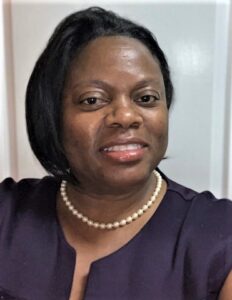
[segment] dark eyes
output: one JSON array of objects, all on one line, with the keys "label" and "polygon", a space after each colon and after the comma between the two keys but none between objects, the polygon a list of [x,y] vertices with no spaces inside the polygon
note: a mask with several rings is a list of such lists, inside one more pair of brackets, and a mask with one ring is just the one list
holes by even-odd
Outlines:
[{"label": "dark eyes", "polygon": [[89,105],[95,105],[99,99],[96,97],[90,97],[82,101],[81,102],[81,103]]},{"label": "dark eyes", "polygon": [[80,101],[80,103],[82,106],[89,107],[94,107],[98,108],[98,106],[102,106],[109,102],[109,100],[108,99],[104,99],[99,97],[89,97],[87,98],[86,98]]},{"label": "dark eyes", "polygon": [[156,101],[160,99],[161,98],[157,95],[146,95],[142,96],[136,99],[136,102],[139,102],[141,104],[152,104],[156,102]]},{"label": "dark eyes", "polygon": [[[103,97],[95,96],[97,97],[88,97],[82,100],[80,100],[79,104],[86,110],[95,110],[104,106],[111,102],[111,100]],[[161,97],[157,94],[158,95],[149,94],[148,94],[138,97],[135,98],[134,101],[136,103],[140,106],[147,107],[151,107],[155,106],[156,102],[161,99],[159,98]]]}]

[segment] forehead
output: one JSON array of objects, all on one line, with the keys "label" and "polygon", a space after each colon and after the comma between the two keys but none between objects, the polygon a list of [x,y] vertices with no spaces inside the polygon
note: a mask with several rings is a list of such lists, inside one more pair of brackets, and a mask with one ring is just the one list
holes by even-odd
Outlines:
[{"label": "forehead", "polygon": [[146,77],[155,77],[155,79],[162,81],[163,79],[158,60],[154,57],[146,46],[136,39],[122,36],[110,36],[106,37],[100,37],[93,40],[86,45],[76,57],[73,61],[70,70],[69,79],[80,80],[101,79],[101,77],[109,78],[113,76],[124,76],[128,75],[128,79],[132,75],[138,77],[137,80],[142,80]]}]

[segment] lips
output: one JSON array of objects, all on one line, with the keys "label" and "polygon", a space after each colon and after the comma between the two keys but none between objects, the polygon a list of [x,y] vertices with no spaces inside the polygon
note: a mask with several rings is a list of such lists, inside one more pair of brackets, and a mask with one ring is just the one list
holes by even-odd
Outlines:
[{"label": "lips", "polygon": [[105,157],[111,160],[111,161],[123,163],[140,161],[143,157],[145,153],[148,146],[148,144],[143,141],[139,140],[135,140],[129,139],[127,140],[116,140],[113,142],[111,142],[101,148],[100,151],[103,155]]}]

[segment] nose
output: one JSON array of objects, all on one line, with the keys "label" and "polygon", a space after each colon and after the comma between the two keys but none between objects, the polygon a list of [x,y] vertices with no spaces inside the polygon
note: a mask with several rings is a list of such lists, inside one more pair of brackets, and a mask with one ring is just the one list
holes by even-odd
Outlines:
[{"label": "nose", "polygon": [[108,127],[119,128],[127,129],[132,128],[139,128],[143,122],[143,118],[140,110],[136,103],[131,100],[131,99],[122,97],[121,99],[116,99],[112,101],[110,106],[110,110],[106,117],[106,124]]}]

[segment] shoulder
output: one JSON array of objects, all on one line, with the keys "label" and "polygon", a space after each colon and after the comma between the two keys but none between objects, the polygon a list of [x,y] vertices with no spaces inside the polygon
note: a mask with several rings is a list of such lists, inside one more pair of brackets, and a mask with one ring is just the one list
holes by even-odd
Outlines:
[{"label": "shoulder", "polygon": [[18,214],[30,210],[34,207],[42,206],[45,201],[49,198],[49,194],[58,188],[58,183],[55,177],[47,176],[41,179],[23,179],[17,182],[11,178],[6,179],[0,183],[0,225],[5,221],[14,218]]},{"label": "shoulder", "polygon": [[178,242],[180,252],[183,257],[185,257],[185,261],[188,265],[189,271],[192,275],[190,278],[194,277],[194,273],[199,278],[199,270],[201,270],[201,277],[205,276],[210,291],[214,292],[220,290],[222,284],[232,269],[232,201],[227,199],[218,199],[210,191],[197,192],[190,189],[166,178],[168,185],[168,189],[167,193],[169,198],[174,202],[181,203],[180,205],[185,206],[185,212],[180,230],[180,234]]},{"label": "shoulder", "polygon": [[[14,192],[12,191],[18,190],[22,190],[33,189],[37,186],[41,184],[45,185],[49,183],[50,182],[55,180],[54,177],[50,176],[47,176],[41,179],[30,178],[22,179],[18,181],[16,181],[12,178],[7,178],[0,182],[0,193],[1,197],[4,193]],[[2,200],[1,198],[0,201]]]},{"label": "shoulder", "polygon": [[187,203],[188,207],[187,213],[185,217],[185,226],[193,236],[197,236],[205,241],[210,241],[215,244],[215,240],[221,243],[232,240],[232,201],[228,199],[217,199],[210,191],[197,192],[190,189],[172,181],[170,181],[170,185],[169,192],[171,196],[177,199],[182,199],[183,202]]},{"label": "shoulder", "polygon": [[208,224],[207,229],[218,228],[223,228],[224,232],[227,228],[230,233],[232,233],[232,201],[224,198],[220,199],[217,198],[209,191],[198,192],[191,189],[175,182],[169,179],[164,175],[166,181],[168,186],[167,191],[168,196],[174,201],[181,201],[186,204],[188,208],[186,216],[186,222],[189,218],[193,227],[201,226],[199,227],[203,230],[204,224]]},{"label": "shoulder", "polygon": [[[25,195],[30,196],[32,192],[33,194],[43,190],[47,190],[51,188],[53,185],[57,183],[57,181],[54,177],[50,176],[47,176],[41,179],[33,179],[31,178],[27,179],[23,179],[17,182],[13,179],[12,178],[8,178],[4,180],[0,183],[0,206],[5,204],[8,201],[14,201],[15,199],[19,199],[25,196]],[[25,197],[24,200],[26,200]]]}]

